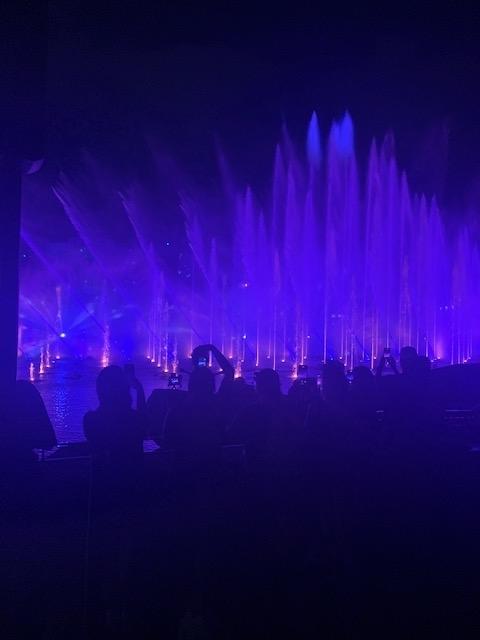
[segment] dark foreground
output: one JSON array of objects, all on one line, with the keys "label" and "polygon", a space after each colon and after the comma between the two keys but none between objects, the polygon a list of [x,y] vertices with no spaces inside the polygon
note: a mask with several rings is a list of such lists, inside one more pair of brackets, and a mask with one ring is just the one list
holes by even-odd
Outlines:
[{"label": "dark foreground", "polygon": [[223,447],[221,463],[194,469],[175,463],[169,452],[146,455],[143,475],[134,489],[126,489],[119,478],[97,477],[88,456],[29,465],[3,477],[6,488],[2,529],[2,637],[71,638],[241,638],[474,637],[479,623],[479,511],[478,454],[470,447],[476,437],[465,425],[444,423],[434,438],[418,442],[409,439],[364,441],[337,439],[299,446],[287,456],[249,466],[241,446]]}]

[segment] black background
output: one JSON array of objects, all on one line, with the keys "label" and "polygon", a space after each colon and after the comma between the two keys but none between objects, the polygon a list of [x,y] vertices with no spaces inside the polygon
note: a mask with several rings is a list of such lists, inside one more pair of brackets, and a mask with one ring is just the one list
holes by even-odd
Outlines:
[{"label": "black background", "polygon": [[[331,121],[348,109],[354,118],[359,159],[365,158],[372,135],[380,139],[388,129],[394,129],[400,166],[407,169],[414,189],[436,194],[453,214],[478,203],[480,168],[480,75],[479,18],[474,5],[441,7],[396,3],[397,11],[386,5],[348,7],[346,3],[289,3],[289,8],[269,4],[117,1],[107,2],[56,0],[47,4],[31,3],[23,16],[18,2],[11,6],[17,20],[15,28],[2,19],[6,35],[22,26],[28,71],[20,93],[31,113],[24,121],[45,123],[45,155],[57,167],[66,167],[84,146],[117,162],[132,162],[145,135],[154,139],[201,180],[213,180],[214,139],[220,140],[238,173],[255,185],[270,175],[274,147],[284,121],[300,146],[312,111],[317,110],[325,138]],[[45,35],[45,92],[34,87],[42,64],[41,41]]]}]

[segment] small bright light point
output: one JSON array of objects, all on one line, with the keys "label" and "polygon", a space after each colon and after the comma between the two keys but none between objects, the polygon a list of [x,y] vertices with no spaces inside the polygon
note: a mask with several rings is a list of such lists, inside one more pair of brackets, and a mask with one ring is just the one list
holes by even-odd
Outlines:
[{"label": "small bright light point", "polygon": [[61,332],[59,335],[59,337],[63,339],[64,338],[66,337],[66,333],[65,332]]},{"label": "small bright light point", "polygon": [[245,334],[243,334],[242,339],[245,340],[247,339],[247,335]]},{"label": "small bright light point", "polygon": [[241,377],[242,375],[242,373],[241,360],[238,360],[236,366],[235,365],[234,377],[237,378]]}]

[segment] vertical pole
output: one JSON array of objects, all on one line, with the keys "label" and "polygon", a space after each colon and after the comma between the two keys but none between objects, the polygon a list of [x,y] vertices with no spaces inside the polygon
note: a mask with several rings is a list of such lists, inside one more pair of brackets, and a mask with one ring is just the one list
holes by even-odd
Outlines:
[{"label": "vertical pole", "polygon": [[19,256],[21,208],[21,183],[22,169],[29,165],[30,172],[36,168],[35,161],[43,156],[44,97],[46,50],[47,2],[43,0],[37,2],[17,1],[10,11],[5,6],[0,23],[0,40],[3,44],[0,68],[0,85],[2,89],[2,116],[0,120],[0,288],[1,311],[0,316],[0,415],[1,427],[13,427],[11,402],[14,396],[17,360],[18,336]]},{"label": "vertical pole", "polygon": [[21,175],[20,164],[12,158],[6,157],[0,164],[0,217],[2,228],[0,235],[0,299],[2,303],[2,310],[0,316],[0,405],[3,410],[13,396],[16,374],[18,330],[19,261],[20,216],[21,196]]}]

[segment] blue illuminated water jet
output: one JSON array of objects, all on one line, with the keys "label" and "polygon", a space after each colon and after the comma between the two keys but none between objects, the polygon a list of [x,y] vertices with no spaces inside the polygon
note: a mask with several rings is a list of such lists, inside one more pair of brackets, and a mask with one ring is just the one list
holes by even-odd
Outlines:
[{"label": "blue illuminated water jet", "polygon": [[[285,128],[274,153],[272,177],[268,196],[261,198],[247,185],[235,184],[222,153],[220,158],[222,197],[207,198],[204,190],[197,190],[168,164],[176,202],[169,209],[150,204],[147,185],[131,184],[122,189],[102,177],[95,162],[91,169],[93,188],[87,179],[62,176],[54,189],[73,231],[68,250],[57,259],[46,241],[25,233],[39,260],[33,265],[22,265],[21,350],[29,362],[37,358],[45,371],[47,350],[92,357],[105,364],[121,357],[144,356],[164,372],[174,371],[197,343],[216,343],[234,363],[237,375],[255,367],[270,366],[294,373],[300,363],[318,364],[330,358],[339,358],[350,368],[361,362],[372,366],[387,345],[395,352],[408,343],[430,359],[447,363],[467,361],[478,356],[480,343],[479,314],[480,256],[468,225],[447,233],[437,202],[412,193],[395,160],[393,139],[389,134],[380,146],[373,141],[362,179],[355,156],[353,123],[348,113],[333,124],[323,146],[317,114],[313,114],[307,129],[305,157],[298,153]],[[161,235],[151,232],[153,221],[163,223]],[[102,218],[102,207],[114,212]],[[61,302],[54,293],[62,290]],[[177,231],[170,231],[171,218]]]}]

